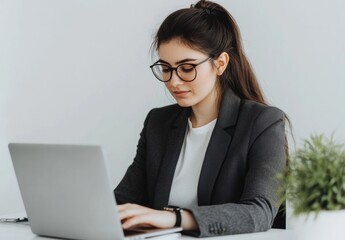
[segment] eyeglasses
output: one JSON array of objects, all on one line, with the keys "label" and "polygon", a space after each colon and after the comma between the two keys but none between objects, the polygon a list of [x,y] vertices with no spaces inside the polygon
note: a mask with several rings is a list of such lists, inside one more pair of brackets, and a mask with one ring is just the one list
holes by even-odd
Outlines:
[{"label": "eyeglasses", "polygon": [[197,73],[196,66],[197,66],[211,59],[213,57],[210,57],[196,64],[187,63],[183,63],[179,65],[176,67],[172,67],[167,64],[163,63],[159,63],[159,61],[158,61],[152,65],[150,67],[154,75],[159,81],[166,82],[170,81],[172,77],[173,73],[173,71],[175,71],[177,75],[181,80],[186,82],[190,82],[196,79],[197,75]]}]

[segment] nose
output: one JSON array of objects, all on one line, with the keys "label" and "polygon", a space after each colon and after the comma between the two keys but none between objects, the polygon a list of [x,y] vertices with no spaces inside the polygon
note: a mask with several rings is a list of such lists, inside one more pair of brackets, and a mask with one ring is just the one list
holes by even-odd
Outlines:
[{"label": "nose", "polygon": [[177,74],[177,70],[176,70],[172,71],[171,81],[170,79],[169,83],[174,87],[178,87],[176,86],[180,85],[184,84],[184,81],[181,80]]}]

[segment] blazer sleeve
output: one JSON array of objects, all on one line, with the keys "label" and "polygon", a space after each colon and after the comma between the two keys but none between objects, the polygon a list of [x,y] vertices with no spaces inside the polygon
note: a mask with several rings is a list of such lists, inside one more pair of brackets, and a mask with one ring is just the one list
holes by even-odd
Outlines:
[{"label": "blazer sleeve", "polygon": [[114,192],[115,197],[118,204],[129,203],[134,203],[146,206],[148,201],[147,196],[146,171],[146,139],[147,123],[149,118],[152,111],[152,109],[148,114],[145,120],[143,129],[140,134],[140,138],[138,142],[137,147],[136,155],[132,164],[128,168],[123,178],[115,189]]},{"label": "blazer sleeve", "polygon": [[271,228],[279,206],[278,205],[279,197],[277,193],[280,184],[277,178],[277,174],[283,171],[286,166],[285,143],[285,120],[283,112],[276,108],[270,107],[262,111],[257,118],[254,123],[249,143],[247,156],[248,166],[242,195],[238,203],[227,203],[219,205],[201,206],[188,209],[194,216],[199,228],[199,231],[187,233],[198,237],[204,237],[265,231]]}]

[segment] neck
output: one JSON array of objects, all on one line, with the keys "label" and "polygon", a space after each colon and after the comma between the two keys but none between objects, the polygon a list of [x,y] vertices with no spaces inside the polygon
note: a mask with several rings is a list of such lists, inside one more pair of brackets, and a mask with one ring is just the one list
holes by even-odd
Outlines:
[{"label": "neck", "polygon": [[192,124],[192,127],[195,128],[203,126],[217,118],[219,110],[219,104],[217,99],[217,95],[212,97],[207,101],[205,101],[201,104],[196,105],[192,107],[192,111],[190,116],[190,120]]}]

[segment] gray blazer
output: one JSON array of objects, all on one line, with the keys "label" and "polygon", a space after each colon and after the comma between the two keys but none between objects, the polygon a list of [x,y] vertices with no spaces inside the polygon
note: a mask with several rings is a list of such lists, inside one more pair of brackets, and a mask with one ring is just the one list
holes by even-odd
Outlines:
[{"label": "gray blazer", "polygon": [[[271,228],[278,209],[278,201],[277,190],[279,183],[276,178],[277,174],[286,168],[284,114],[281,110],[251,101],[238,98],[232,91],[228,90],[223,97],[217,121],[206,152],[198,184],[198,206],[190,209],[199,227],[198,231],[188,233],[197,236],[202,237],[264,231]],[[129,167],[121,182],[114,191],[117,203],[135,203],[157,209],[161,209],[167,205],[175,169],[184,139],[187,123],[192,108],[183,108],[177,105],[172,105],[151,110],[146,118],[137,147],[137,152],[133,162]]]}]

